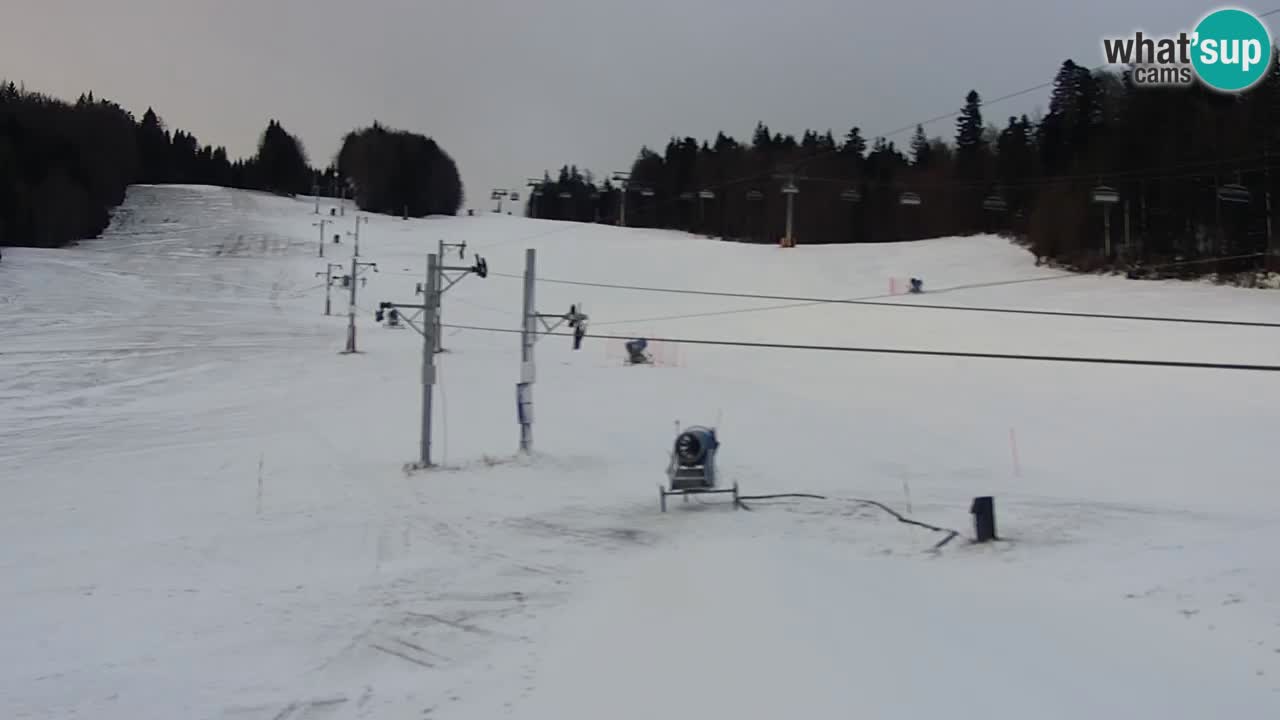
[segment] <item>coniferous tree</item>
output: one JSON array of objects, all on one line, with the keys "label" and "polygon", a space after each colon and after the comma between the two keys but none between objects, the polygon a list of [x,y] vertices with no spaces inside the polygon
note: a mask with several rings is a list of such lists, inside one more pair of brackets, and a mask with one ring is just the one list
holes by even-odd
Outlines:
[{"label": "coniferous tree", "polygon": [[985,145],[984,138],[984,129],[981,111],[981,101],[977,92],[971,90],[966,97],[964,106],[957,121],[956,140],[956,153],[958,170],[963,178],[972,179],[979,177],[982,169],[980,164]]},{"label": "coniferous tree", "polygon": [[[1224,256],[1229,252],[1260,247],[1266,236],[1264,191],[1274,191],[1280,169],[1270,167],[1280,145],[1280,68],[1257,88],[1235,97],[1197,88],[1138,88],[1127,75],[1093,72],[1069,60],[1059,67],[1045,117],[1012,116],[1000,128],[983,122],[981,97],[970,91],[959,114],[951,142],[929,137],[920,125],[909,139],[910,163],[889,138],[878,138],[870,149],[855,126],[837,146],[829,131],[803,130],[797,136],[777,132],[758,121],[748,144],[738,144],[721,132],[708,142],[676,137],[660,152],[642,149],[633,167],[627,222],[718,234],[729,239],[776,242],[783,230],[785,203],[780,177],[798,171],[801,187],[795,224],[802,242],[880,241],[997,230],[1027,240],[1043,259],[1084,269],[1114,262]],[[1103,246],[1100,207],[1091,202],[1092,187],[1100,182],[1115,187],[1130,207],[1132,245],[1117,253],[1119,222],[1113,222],[1112,244]],[[1215,189],[1232,180],[1248,186],[1256,200],[1218,212]],[[918,195],[922,205],[901,204],[905,192]],[[635,194],[641,183],[648,183],[649,197]],[[701,190],[714,191],[714,200],[699,196]],[[1226,260],[1207,267],[1227,269]]]},{"label": "coniferous tree", "polygon": [[867,151],[867,145],[859,127],[853,127],[846,135],[842,147],[842,151],[859,159],[863,158]]},{"label": "coniferous tree", "polygon": [[[1027,241],[1043,260],[1082,269],[1142,261],[1150,266],[1177,261],[1181,272],[1237,272],[1262,266],[1269,234],[1267,194],[1280,190],[1280,168],[1271,167],[1280,151],[1280,66],[1255,88],[1234,97],[1199,88],[1138,87],[1129,75],[1094,72],[1069,60],[1058,69],[1044,118],[1011,117],[998,128],[985,125],[977,92],[968,94],[950,142],[928,137],[922,125],[907,139],[906,156],[887,138],[877,138],[871,148],[855,126],[838,143],[830,130],[804,129],[789,135],[758,122],[746,144],[720,132],[706,138],[674,137],[662,148],[642,149],[633,165],[627,200],[627,224],[674,228],[743,241],[776,242],[785,229],[784,177],[794,171],[801,178],[795,221],[800,243],[886,241],[999,229]],[[300,143],[272,119],[255,157],[232,161],[224,148],[203,144],[188,130],[170,129],[151,107],[138,119],[89,92],[66,104],[9,84],[0,82],[0,242],[58,244],[99,232],[131,182],[216,184],[292,193],[309,191],[316,178],[326,195],[352,186],[362,207],[383,212],[456,212],[464,193],[454,163],[431,139],[377,126],[348,134],[335,164],[321,171],[310,169]],[[570,164],[545,184],[545,196],[529,199],[530,214],[589,222],[619,220],[623,190]],[[1090,200],[1099,183],[1115,188],[1130,212],[1127,235],[1113,215],[1111,243],[1103,241],[1102,208]],[[1244,185],[1250,195],[1247,203],[1219,203],[1218,190],[1228,183]],[[982,208],[992,195],[1009,206],[998,223]],[[922,206],[905,206],[899,201],[908,191],[921,197]]]},{"label": "coniferous tree", "polygon": [[412,218],[435,214],[456,214],[463,201],[463,188],[455,163],[435,141],[422,135],[396,130],[390,130],[375,122],[371,127],[348,133],[338,154],[337,173],[339,177],[349,178],[355,188],[355,199],[358,206],[366,211],[398,214],[407,212]]},{"label": "coniferous tree", "polygon": [[144,183],[163,183],[169,181],[169,141],[165,134],[165,130],[158,116],[152,108],[147,108],[138,127],[136,143],[142,167],[139,180]]},{"label": "coniferous tree", "polygon": [[932,146],[929,139],[925,135],[922,125],[917,125],[911,143],[911,149],[913,164],[919,168],[924,169],[929,167],[932,151]]},{"label": "coniferous tree", "polygon": [[24,90],[9,82],[0,91],[0,244],[16,244],[52,247],[98,234],[109,222],[109,209],[122,202],[127,185],[135,181],[138,171],[137,125],[131,115],[117,105],[86,94],[71,104]]},{"label": "coniferous tree", "polygon": [[256,160],[263,188],[270,191],[291,195],[309,190],[311,174],[301,142],[287,132],[279,122],[273,119],[269,123],[260,140]]}]

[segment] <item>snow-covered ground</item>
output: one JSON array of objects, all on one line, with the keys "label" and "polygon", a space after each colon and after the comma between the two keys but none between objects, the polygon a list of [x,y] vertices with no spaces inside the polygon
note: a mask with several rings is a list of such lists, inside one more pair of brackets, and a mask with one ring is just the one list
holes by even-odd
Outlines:
[{"label": "snow-covered ground", "polygon": [[[420,337],[372,323],[378,301],[411,302],[436,241],[462,242],[488,259],[490,278],[467,277],[445,295],[445,323],[517,329],[524,248],[537,247],[540,277],[562,280],[845,298],[883,296],[891,278],[923,276],[932,303],[1276,321],[1280,297],[1269,291],[1059,275],[1000,238],[978,237],[881,246],[779,248],[728,244],[671,233],[487,216],[409,220],[374,215],[361,229],[361,260],[379,263],[358,295],[360,355],[343,355],[346,296],[335,288],[333,317],[323,316],[325,262],[350,262],[349,237],[319,260],[312,202],[210,188],[136,186],[104,237],[62,250],[7,249],[0,275],[0,718],[557,718],[1273,718],[1280,714],[1280,577],[1270,556],[1280,541],[1280,498],[1273,463],[1280,378],[1276,374],[681,345],[670,367],[620,368],[607,341],[545,338],[537,346],[535,457],[518,458],[514,385],[520,376],[517,334],[448,329],[435,415],[437,471],[405,473],[418,451]],[[557,313],[583,302],[594,332],[792,343],[1265,363],[1280,363],[1280,333],[1267,329],[832,305],[640,292],[546,282],[537,287],[539,311]],[[749,494],[816,491],[833,499],[760,502],[744,513],[713,497],[659,512],[657,491],[676,424],[719,424],[722,475]],[[973,496],[995,495],[1003,543],[976,546],[960,539],[933,553],[938,536],[848,499],[874,498],[925,522],[970,533]],[[351,211],[324,234],[352,230]]]}]

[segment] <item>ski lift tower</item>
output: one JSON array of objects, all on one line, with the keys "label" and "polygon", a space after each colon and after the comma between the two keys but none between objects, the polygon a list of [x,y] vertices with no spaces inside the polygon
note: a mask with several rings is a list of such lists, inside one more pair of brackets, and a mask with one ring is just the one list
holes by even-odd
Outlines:
[{"label": "ski lift tower", "polygon": [[1220,249],[1226,241],[1226,232],[1223,225],[1222,208],[1223,203],[1236,207],[1248,206],[1251,201],[1251,194],[1248,188],[1237,182],[1218,186],[1216,190],[1216,220],[1218,227]]},{"label": "ski lift tower", "polygon": [[1111,221],[1111,208],[1120,201],[1119,192],[1114,188],[1103,185],[1098,185],[1093,189],[1091,196],[1092,202],[1104,206],[1104,254],[1109,260],[1112,256]]},{"label": "ski lift tower", "polygon": [[798,176],[794,173],[787,173],[783,174],[775,174],[773,178],[783,180],[783,185],[781,191],[786,197],[786,225],[785,234],[780,245],[785,248],[795,247],[794,228],[794,198],[800,192],[797,184]]},{"label": "ski lift tower", "polygon": [[493,212],[500,215],[502,211],[502,205],[503,199],[509,197],[509,192],[505,189],[495,188],[491,190],[491,199],[497,202],[496,208]]},{"label": "ski lift tower", "polygon": [[851,187],[844,190],[840,193],[841,200],[850,207],[850,221],[851,235],[850,240],[853,241],[857,234],[857,213],[856,209],[862,199],[860,191],[856,188]]},{"label": "ski lift tower", "polygon": [[527,187],[531,188],[530,193],[530,208],[529,212],[531,217],[536,218],[540,217],[538,211],[538,207],[539,199],[542,195],[542,187],[545,180],[536,178],[529,178],[526,183]]},{"label": "ski lift tower", "polygon": [[616,171],[612,174],[612,180],[619,184],[620,196],[619,218],[618,225],[622,227],[627,227],[626,216],[626,202],[627,194],[630,190],[630,172]]},{"label": "ski lift tower", "polygon": [[996,224],[1002,227],[1007,227],[1003,219],[1008,211],[1008,204],[999,192],[993,192],[984,199],[982,207],[991,223]]}]

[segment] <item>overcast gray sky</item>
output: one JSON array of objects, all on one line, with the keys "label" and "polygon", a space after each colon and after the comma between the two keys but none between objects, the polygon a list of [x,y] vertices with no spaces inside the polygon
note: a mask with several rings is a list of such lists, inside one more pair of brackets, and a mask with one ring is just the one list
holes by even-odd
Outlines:
[{"label": "overcast gray sky", "polygon": [[[429,134],[459,163],[470,207],[487,207],[491,187],[521,187],[525,179],[573,162],[601,174],[627,169],[641,145],[662,147],[672,134],[708,138],[721,129],[746,140],[758,119],[783,132],[861,126],[868,137],[958,108],[971,87],[987,99],[1050,80],[1064,58],[1100,65],[1102,35],[1185,30],[1218,4],[1185,0],[964,0],[424,0],[0,0],[0,76],[68,99],[90,89],[140,114],[151,104],[170,126],[194,132],[203,144],[226,145],[233,156],[249,155],[271,116],[301,137],[314,164],[325,165],[346,131],[373,121]],[[1047,105],[1047,90],[985,109],[985,118],[995,121]],[[931,135],[953,136],[951,120],[926,127]],[[1280,6],[1239,4],[1260,13]]]}]

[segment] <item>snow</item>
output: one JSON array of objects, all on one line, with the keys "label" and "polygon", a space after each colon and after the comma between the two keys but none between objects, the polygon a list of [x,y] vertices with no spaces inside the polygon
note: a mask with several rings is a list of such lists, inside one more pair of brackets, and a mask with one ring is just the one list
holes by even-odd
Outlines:
[{"label": "snow", "polygon": [[[1266,554],[1280,539],[1280,494],[1270,476],[1277,382],[1271,373],[770,350],[678,344],[667,367],[621,368],[607,341],[545,337],[537,346],[535,456],[519,458],[513,386],[520,376],[518,335],[447,329],[436,397],[436,471],[404,473],[418,451],[421,338],[372,323],[378,301],[409,302],[439,239],[487,257],[491,277],[464,279],[444,296],[445,323],[518,329],[524,248],[535,246],[543,279],[827,297],[883,297],[893,277],[923,277],[928,295],[892,301],[1275,321],[1273,293],[1195,283],[1074,276],[1034,266],[1032,255],[994,236],[841,247],[743,246],[674,233],[488,216],[410,220],[374,215],[361,229],[361,260],[379,263],[358,291],[359,355],[344,355],[346,292],[334,288],[334,317],[323,316],[325,263],[350,263],[350,239],[318,256],[313,201],[212,188],[135,186],[102,238],[60,250],[8,249],[0,266],[0,457],[6,501],[0,508],[0,716],[18,718],[307,718],[954,717],[1274,717],[1280,709],[1280,583]],[[536,288],[542,313],[582,303],[596,332],[736,340],[1275,364],[1280,338],[1270,329],[808,304],[617,290],[546,282]],[[744,513],[716,496],[658,511],[658,489],[676,422],[719,425],[722,475],[748,493],[819,492],[833,499],[756,502]],[[983,547],[959,539],[934,553],[938,537],[850,499],[875,498],[923,521],[971,534],[970,500],[994,494],[1003,542]],[[324,234],[353,230],[350,208]]]},{"label": "snow", "polygon": [[[816,715],[912,719],[931,715],[1065,718],[1080,717],[1205,717],[1232,710],[1249,717],[1268,698],[1237,676],[1213,693],[1202,692],[1202,658],[1186,655],[1175,620],[1045,595],[1046,586],[1019,581],[1020,572],[980,572],[981,578],[1001,588],[997,593],[974,583],[974,569],[944,565],[924,570],[901,558],[850,560],[848,550],[832,543],[783,538],[711,539],[676,544],[635,563],[586,602],[565,624],[574,630],[548,649],[539,716],[648,718],[675,707],[682,717],[769,718],[791,716],[797,707]],[[1168,685],[1188,688],[1189,692],[1169,692]]]}]

